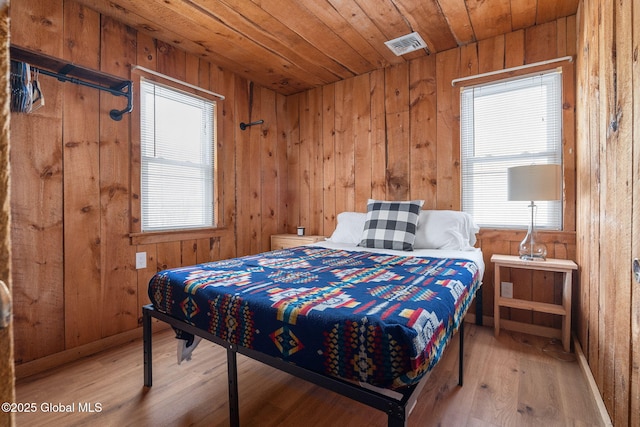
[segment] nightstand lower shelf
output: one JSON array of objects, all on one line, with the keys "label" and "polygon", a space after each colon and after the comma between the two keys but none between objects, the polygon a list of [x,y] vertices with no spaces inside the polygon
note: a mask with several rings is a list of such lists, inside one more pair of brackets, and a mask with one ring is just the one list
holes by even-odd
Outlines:
[{"label": "nightstand lower shelf", "polygon": [[531,301],[509,298],[498,297],[499,301],[498,302],[499,306],[527,310],[531,310],[546,313],[560,315],[566,315],[567,313],[564,307],[560,305],[554,304]]}]

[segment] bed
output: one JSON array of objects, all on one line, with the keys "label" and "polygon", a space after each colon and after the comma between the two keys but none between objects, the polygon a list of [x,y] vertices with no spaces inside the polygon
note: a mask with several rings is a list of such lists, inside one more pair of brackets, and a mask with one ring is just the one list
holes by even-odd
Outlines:
[{"label": "bed", "polygon": [[[456,332],[460,331],[460,384],[462,384],[463,320],[469,306],[480,289],[484,266],[481,252],[474,248],[476,227],[467,215],[450,211],[417,211],[407,250],[405,236],[394,233],[391,239],[401,247],[391,248],[388,241],[363,243],[368,228],[374,227],[369,204],[367,213],[344,213],[339,215],[337,228],[328,240],[309,245],[158,272],[150,281],[149,293],[152,303],[143,308],[145,386],[152,386],[151,317],[167,322],[177,330],[178,337],[190,341],[197,335],[227,348],[230,425],[239,425],[236,354],[240,353],[386,412],[389,426],[404,425],[427,376]],[[456,217],[454,234],[441,220],[432,221],[440,215]],[[368,235],[373,240],[389,240],[389,233]]]}]

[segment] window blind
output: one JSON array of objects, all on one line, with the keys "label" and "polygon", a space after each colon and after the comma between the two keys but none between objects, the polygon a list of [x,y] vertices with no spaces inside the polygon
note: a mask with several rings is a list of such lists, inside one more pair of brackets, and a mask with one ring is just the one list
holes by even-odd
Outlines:
[{"label": "window blind", "polygon": [[141,196],[142,230],[147,231],[207,227],[214,226],[214,199],[213,195],[215,139],[215,103],[211,101],[146,80],[141,78],[140,90],[141,126]]},{"label": "window blind", "polygon": [[[480,226],[502,228],[526,228],[530,222],[531,213],[528,202],[507,201],[507,167],[535,164],[562,164],[562,77],[559,69],[544,73],[461,88],[461,154],[462,210],[471,214]],[[562,201],[537,201],[536,225],[539,229],[562,229]]]}]

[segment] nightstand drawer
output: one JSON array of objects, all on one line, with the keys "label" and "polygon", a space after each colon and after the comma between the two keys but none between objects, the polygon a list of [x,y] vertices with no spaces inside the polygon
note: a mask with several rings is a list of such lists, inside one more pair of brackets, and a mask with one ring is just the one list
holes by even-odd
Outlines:
[{"label": "nightstand drawer", "polygon": [[299,236],[295,234],[279,234],[271,236],[271,250],[283,249],[288,248],[309,244],[325,240],[325,236],[311,235]]}]

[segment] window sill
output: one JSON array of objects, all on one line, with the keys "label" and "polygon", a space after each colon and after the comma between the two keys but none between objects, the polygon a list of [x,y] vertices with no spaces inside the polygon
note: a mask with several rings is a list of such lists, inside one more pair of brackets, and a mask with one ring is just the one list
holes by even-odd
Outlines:
[{"label": "window sill", "polygon": [[214,227],[210,228],[189,229],[165,231],[129,233],[129,235],[132,245],[151,244],[177,241],[195,239],[218,237],[227,232],[227,227]]}]

